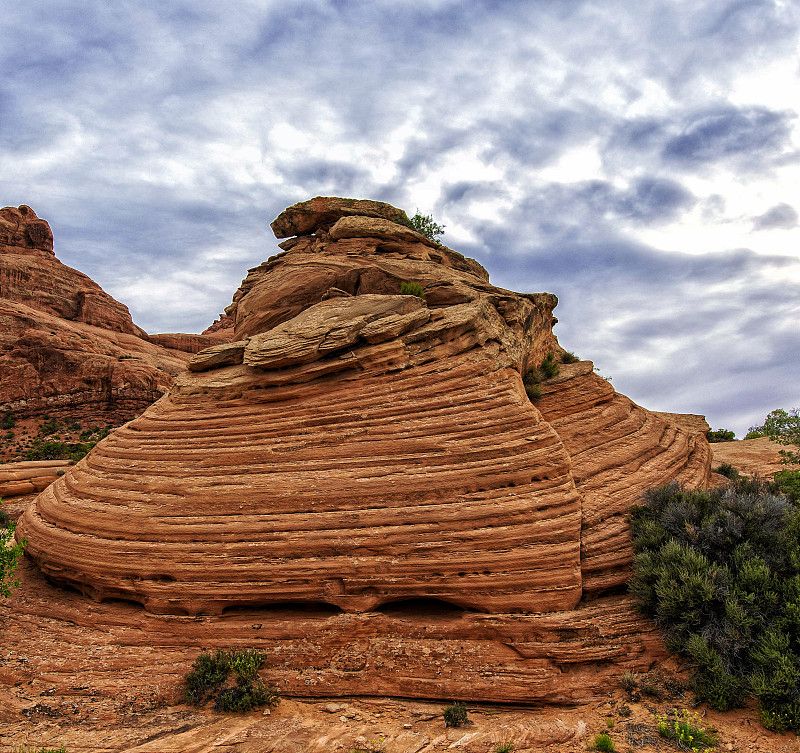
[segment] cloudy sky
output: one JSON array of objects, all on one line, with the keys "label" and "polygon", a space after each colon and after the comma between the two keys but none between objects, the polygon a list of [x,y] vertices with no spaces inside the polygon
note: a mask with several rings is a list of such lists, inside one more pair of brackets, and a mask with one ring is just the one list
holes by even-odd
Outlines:
[{"label": "cloudy sky", "polygon": [[418,208],[447,226],[443,242],[486,265],[495,284],[526,292],[549,291],[559,295],[557,335],[565,348],[593,361],[617,389],[650,409],[706,414],[711,425],[744,432],[775,407],[800,407],[800,5],[794,0],[516,0],[82,0],[9,0],[0,30],[0,205],[29,204],[53,226],[59,259],[85,272],[130,308],[135,321],[149,331],[202,331],[227,304],[245,273],[277,250],[268,223],[287,205],[319,194],[381,199],[413,212]]}]

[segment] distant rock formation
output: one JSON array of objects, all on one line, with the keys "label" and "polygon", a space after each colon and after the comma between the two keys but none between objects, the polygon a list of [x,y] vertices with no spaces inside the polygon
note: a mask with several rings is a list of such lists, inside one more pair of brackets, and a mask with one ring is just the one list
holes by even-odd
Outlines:
[{"label": "distant rock formation", "polygon": [[47,413],[91,416],[100,411],[115,411],[120,416],[140,411],[170,389],[174,375],[182,371],[189,354],[220,341],[220,336],[184,335],[148,335],[132,322],[128,308],[106,293],[86,275],[61,263],[53,253],[53,236],[47,222],[39,218],[29,206],[0,208],[0,373],[0,411],[23,416]]},{"label": "distant rock formation", "polygon": [[[523,387],[523,375],[552,352],[558,360],[564,353],[552,332],[555,295],[521,294],[495,287],[480,265],[406,227],[401,211],[380,203],[321,197],[289,208],[272,224],[277,236],[299,234],[280,244],[284,251],[250,272],[225,313],[234,323],[233,341],[194,354],[166,397],[110,436],[38,497],[22,518],[18,532],[29,540],[28,552],[46,575],[98,599],[133,599],[154,613],[220,614],[224,609],[320,602],[359,613],[402,600],[426,598],[492,614],[562,612],[576,608],[582,598],[616,590],[626,581],[632,551],[624,515],[643,489],[677,479],[692,487],[708,483],[710,454],[702,418],[680,420],[649,412],[613,390],[586,362],[563,364],[558,375],[541,383],[541,398],[532,403]],[[404,281],[420,283],[425,299],[400,294]]]}]

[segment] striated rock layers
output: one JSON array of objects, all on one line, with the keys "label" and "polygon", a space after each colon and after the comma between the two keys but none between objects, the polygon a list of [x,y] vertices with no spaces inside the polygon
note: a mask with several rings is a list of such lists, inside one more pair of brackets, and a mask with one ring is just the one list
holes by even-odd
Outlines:
[{"label": "striated rock layers", "polygon": [[[28,552],[49,577],[99,599],[120,598],[141,602],[150,612],[194,615],[281,604],[327,604],[353,613],[381,609],[392,602],[428,598],[491,614],[562,612],[625,583],[631,552],[624,514],[644,488],[677,478],[690,486],[708,482],[710,459],[702,421],[651,413],[618,394],[584,362],[562,365],[559,376],[543,382],[541,399],[530,402],[521,377],[549,353],[564,354],[552,332],[555,295],[521,294],[494,287],[482,266],[404,226],[398,209],[376,202],[318,198],[290,208],[272,224],[278,237],[302,232],[281,244],[284,251],[250,272],[226,313],[235,322],[234,340],[196,353],[167,396],[110,436],[38,497],[22,518],[18,532],[29,540]],[[420,283],[426,298],[399,294],[403,281]]]},{"label": "striated rock layers", "polygon": [[0,404],[0,412],[11,411],[18,415],[71,413],[116,408],[127,412],[142,410],[170,388],[174,375],[183,370],[188,354],[220,341],[219,336],[183,335],[149,336],[132,322],[128,309],[106,293],[86,275],[62,264],[53,254],[53,237],[48,223],[37,216],[30,206],[0,208]]}]

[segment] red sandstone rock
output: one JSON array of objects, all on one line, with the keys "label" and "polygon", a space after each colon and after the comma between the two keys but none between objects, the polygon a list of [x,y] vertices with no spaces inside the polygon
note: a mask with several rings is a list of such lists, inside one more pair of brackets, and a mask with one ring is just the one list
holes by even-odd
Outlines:
[{"label": "red sandstone rock", "polygon": [[91,278],[59,262],[53,253],[53,241],[49,226],[27,206],[0,208],[0,411],[24,415],[40,413],[71,414],[112,409],[136,413],[161,396],[172,384],[173,376],[183,370],[188,354],[225,339],[225,333],[210,336],[188,335],[148,335],[133,323],[127,308],[104,292]]},{"label": "red sandstone rock", "polygon": [[[562,613],[576,608],[583,594],[618,587],[626,578],[631,551],[624,514],[644,488],[678,478],[693,486],[708,482],[710,454],[699,423],[676,422],[641,409],[593,373],[590,362],[562,367],[561,375],[542,384],[542,400],[530,403],[521,376],[549,352],[563,353],[552,332],[554,295],[521,295],[489,285],[484,269],[448,249],[381,237],[335,239],[319,225],[317,235],[301,238],[286,252],[250,272],[227,312],[235,320],[234,343],[196,354],[167,397],[106,439],[37,499],[21,519],[18,533],[30,541],[28,552],[51,579],[72,585],[99,600],[122,597],[143,603],[150,612],[200,614],[290,602],[327,603],[349,611],[369,611],[398,600],[430,597],[487,613]],[[381,672],[384,693],[463,696],[476,680],[415,676],[391,689]],[[420,282],[427,300],[397,295],[401,281]],[[519,698],[510,688],[497,701]],[[298,232],[310,229],[292,219]]]},{"label": "red sandstone rock", "polygon": [[224,330],[218,330],[208,335],[208,329],[205,334],[164,333],[148,335],[146,339],[150,342],[170,350],[176,350],[192,354],[227,341],[230,333]]},{"label": "red sandstone rock", "polygon": [[332,197],[317,197],[288,207],[272,222],[271,226],[277,238],[287,238],[293,236],[308,235],[322,226],[330,226],[342,217],[353,216],[380,218],[392,221],[394,223],[407,219],[405,212],[383,202]]},{"label": "red sandstone rock", "polygon": [[25,495],[42,491],[60,476],[73,462],[68,460],[45,460],[41,461],[28,461],[0,464],[0,499]]}]

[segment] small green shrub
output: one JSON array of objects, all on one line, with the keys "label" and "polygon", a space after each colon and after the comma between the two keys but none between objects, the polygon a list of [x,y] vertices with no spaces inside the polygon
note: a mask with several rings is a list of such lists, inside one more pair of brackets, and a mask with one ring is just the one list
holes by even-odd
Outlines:
[{"label": "small green shrub", "polygon": [[438,242],[438,236],[443,235],[445,226],[437,224],[431,215],[424,215],[417,209],[416,214],[408,219],[408,226],[432,240]]},{"label": "small green shrub", "polygon": [[691,714],[686,710],[679,711],[675,708],[671,715],[654,715],[659,734],[664,738],[674,741],[683,749],[700,753],[711,753],[718,740],[716,733],[703,727],[700,722],[700,717],[696,712]]},{"label": "small green shrub", "polygon": [[202,652],[195,661],[190,672],[185,677],[185,698],[191,705],[200,705],[216,691],[226,680],[230,672],[230,652],[218,648],[213,654]]},{"label": "small green shrub", "polygon": [[736,439],[734,431],[723,429],[718,429],[716,430],[709,430],[706,434],[707,441],[711,443],[733,441]]},{"label": "small green shrub", "polygon": [[8,430],[13,429],[16,425],[16,421],[14,416],[11,411],[5,411],[0,419],[0,429],[4,430]]},{"label": "small green shrub", "polygon": [[460,727],[469,724],[466,705],[462,702],[455,702],[443,709],[443,715],[446,727]]},{"label": "small green shrub", "polygon": [[494,753],[513,753],[514,747],[511,742],[506,742],[499,745],[495,748]]},{"label": "small green shrub", "polygon": [[714,472],[724,476],[732,480],[738,479],[740,475],[739,471],[732,465],[728,463],[723,463],[714,469],[713,468]]},{"label": "small green shrub", "polygon": [[612,753],[616,750],[614,741],[608,733],[601,733],[595,736],[592,748],[595,750],[608,753]]},{"label": "small green shrub", "polygon": [[763,431],[759,430],[761,429],[751,427],[747,434],[745,435],[744,439],[746,440],[760,438],[767,436]]},{"label": "small green shrub", "polygon": [[574,353],[570,352],[564,352],[561,357],[562,364],[571,364],[579,362],[580,358],[575,355]]},{"label": "small green shrub", "polygon": [[524,383],[525,390],[526,394],[531,402],[534,402],[541,398],[542,395],[541,388],[538,384]]},{"label": "small green shrub", "polygon": [[223,688],[219,693],[214,703],[214,710],[220,712],[245,712],[265,705],[270,706],[277,705],[278,699],[277,693],[266,686],[260,681],[254,682],[249,681],[232,687]]},{"label": "small green shrub", "polygon": [[[273,706],[279,702],[279,695],[257,679],[257,673],[265,658],[259,651],[250,649],[240,651],[217,649],[214,653],[202,652],[195,661],[191,670],[185,677],[185,698],[190,704],[199,705],[213,698],[215,711],[230,712],[245,712],[264,705]],[[230,673],[234,673],[235,685],[228,683]]]},{"label": "small green shrub", "polygon": [[560,368],[558,363],[555,359],[553,353],[550,351],[540,365],[540,369],[544,377],[548,379],[558,375]]},{"label": "small green shrub", "polygon": [[400,288],[400,295],[412,295],[424,299],[425,297],[422,285],[417,282],[402,282]]}]

